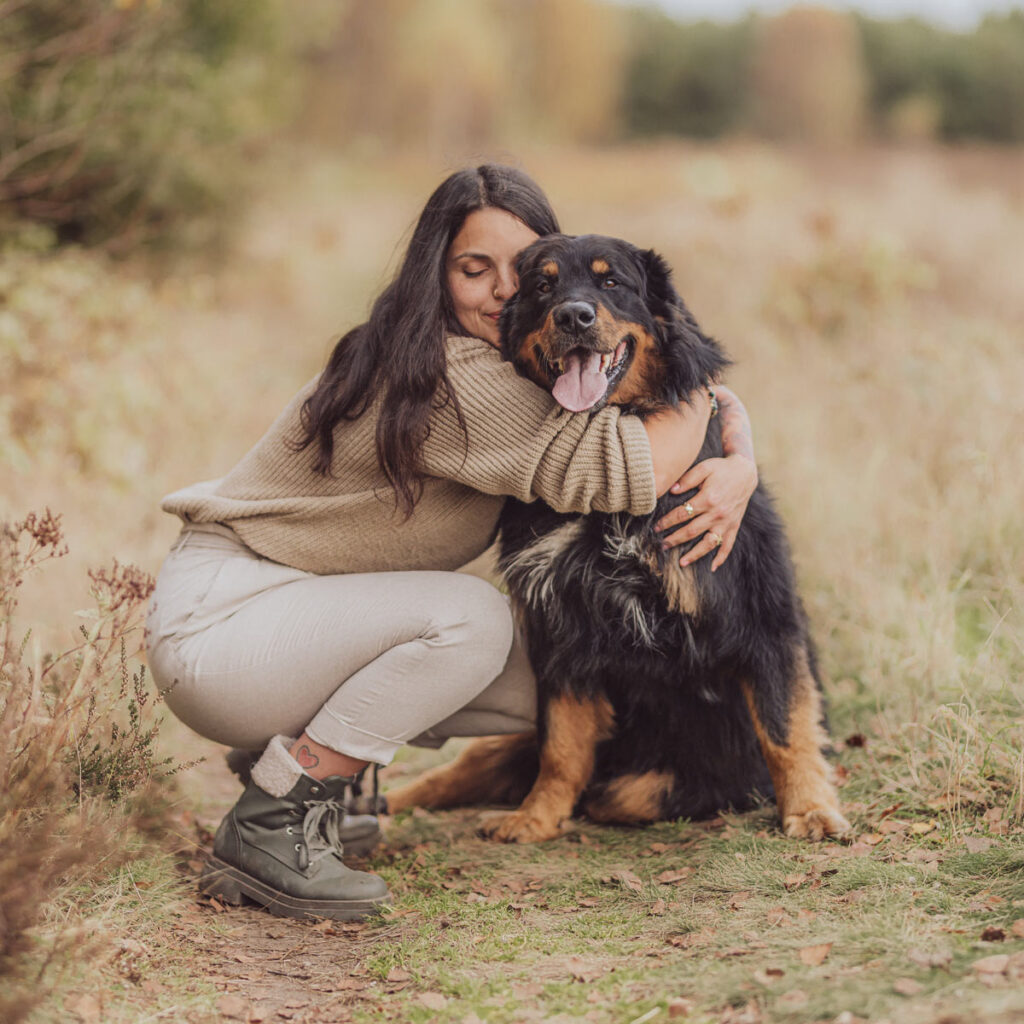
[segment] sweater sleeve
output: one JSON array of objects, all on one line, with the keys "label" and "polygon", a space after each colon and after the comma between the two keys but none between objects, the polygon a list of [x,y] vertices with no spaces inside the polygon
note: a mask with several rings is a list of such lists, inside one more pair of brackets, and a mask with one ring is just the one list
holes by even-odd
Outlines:
[{"label": "sweater sleeve", "polygon": [[484,493],[510,495],[527,502],[539,498],[559,512],[626,511],[638,516],[653,511],[657,501],[652,458],[646,433],[639,418],[622,413],[617,407],[608,407],[595,414],[566,412],[543,390],[521,376],[487,342],[466,338],[451,338],[448,347],[448,374],[467,428],[464,435],[451,402],[435,410],[421,455],[423,468],[431,475],[456,480]]}]

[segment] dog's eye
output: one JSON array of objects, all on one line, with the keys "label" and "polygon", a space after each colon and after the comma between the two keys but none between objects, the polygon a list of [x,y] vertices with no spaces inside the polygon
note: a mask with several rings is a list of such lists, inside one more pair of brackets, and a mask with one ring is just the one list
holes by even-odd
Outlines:
[{"label": "dog's eye", "polygon": [[552,288],[550,281],[543,279],[538,283],[536,291],[540,294],[549,294]]},{"label": "dog's eye", "polygon": [[606,277],[602,282],[601,288],[610,289],[618,287],[618,282],[612,277]]}]

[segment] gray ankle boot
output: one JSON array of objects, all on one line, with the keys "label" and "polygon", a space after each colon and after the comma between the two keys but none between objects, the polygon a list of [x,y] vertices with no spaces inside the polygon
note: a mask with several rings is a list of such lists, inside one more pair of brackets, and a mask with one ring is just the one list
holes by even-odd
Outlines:
[{"label": "gray ankle boot", "polygon": [[320,917],[344,920],[357,919],[372,914],[390,902],[389,892],[381,877],[347,868],[342,859],[343,849],[338,829],[345,816],[342,800],[353,779],[335,776],[323,781],[302,774],[284,797],[273,797],[251,780],[239,800],[221,823],[214,838],[214,849],[200,880],[199,891],[238,906],[251,900],[279,917]]},{"label": "gray ankle boot", "polygon": [[[379,844],[382,836],[377,814],[382,812],[383,797],[377,797],[377,766],[373,764],[373,798],[362,796],[361,782],[366,769],[353,776],[346,788],[342,802],[346,812],[338,826],[339,838],[347,854],[359,858],[368,856]],[[251,780],[253,767],[263,754],[264,750],[249,750],[241,748],[232,748],[225,756],[226,765],[246,787]]]}]

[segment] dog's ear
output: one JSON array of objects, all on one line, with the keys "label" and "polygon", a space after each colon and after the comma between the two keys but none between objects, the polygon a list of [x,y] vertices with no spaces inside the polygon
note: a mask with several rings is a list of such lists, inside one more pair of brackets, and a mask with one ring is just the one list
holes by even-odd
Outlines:
[{"label": "dog's ear", "polygon": [[716,341],[704,334],[674,286],[672,279],[672,271],[666,260],[653,250],[638,250],[637,254],[644,270],[647,306],[654,315],[666,349],[666,359],[680,393],[686,393],[704,385],[717,378],[730,362]]},{"label": "dog's ear", "polygon": [[674,308],[682,304],[682,300],[676,291],[672,281],[672,271],[666,260],[653,250],[644,250],[636,249],[635,255],[644,275],[645,301],[652,314],[661,319],[670,319]]}]

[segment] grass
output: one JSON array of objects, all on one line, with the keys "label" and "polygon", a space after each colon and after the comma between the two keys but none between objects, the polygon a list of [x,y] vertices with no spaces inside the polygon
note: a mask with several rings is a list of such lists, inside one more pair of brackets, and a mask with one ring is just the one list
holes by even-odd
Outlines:
[{"label": "grass", "polygon": [[[1013,923],[1024,918],[1024,625],[1019,554],[1024,545],[1017,439],[1024,434],[1024,354],[1019,343],[1024,305],[1016,274],[1024,208],[1020,151],[875,150],[835,155],[731,143],[524,153],[524,165],[547,187],[568,231],[606,231],[664,251],[690,307],[737,361],[728,378],[750,408],[762,471],[781,501],[823,662],[843,798],[858,835],[853,845],[810,846],[781,839],[771,811],[634,831],[584,826],[543,847],[499,847],[476,838],[476,811],[406,816],[392,823],[386,847],[373,863],[395,892],[395,910],[379,923],[327,930],[194,903],[195,855],[237,791],[211,749],[171,721],[158,734],[160,756],[209,761],[170,781],[148,825],[119,837],[124,818],[107,819],[119,857],[57,880],[32,934],[37,965],[56,947],[45,977],[55,987],[32,1020],[88,1019],[93,999],[103,1021],[243,1019],[314,1021],[632,1020],[753,1021],[1010,1021],[1024,1013],[1019,978],[976,971],[976,960],[1024,949]],[[11,318],[0,321],[0,361],[18,391],[0,410],[1,519],[49,505],[62,512],[71,552],[23,590],[20,621],[33,629],[27,650],[63,649],[75,611],[86,603],[85,569],[117,559],[155,572],[177,529],[157,508],[159,494],[227,470],[324,359],[334,333],[361,318],[403,233],[444,168],[430,161],[348,162],[292,147],[265,170],[267,192],[223,267],[179,266],[156,282],[146,268],[71,253],[50,261],[6,255],[0,285],[22,331],[11,348]],[[392,779],[437,757],[417,753],[389,770]]]}]

